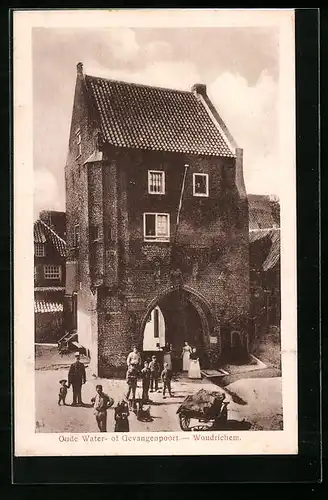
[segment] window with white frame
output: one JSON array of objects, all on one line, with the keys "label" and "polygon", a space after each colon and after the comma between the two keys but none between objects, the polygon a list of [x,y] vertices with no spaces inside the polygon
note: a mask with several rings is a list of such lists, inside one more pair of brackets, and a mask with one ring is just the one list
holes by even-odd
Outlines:
[{"label": "window with white frame", "polygon": [[61,266],[59,265],[44,265],[44,277],[45,279],[54,280],[60,280],[61,278]]},{"label": "window with white frame", "polygon": [[35,243],[35,256],[38,257],[45,257],[45,245],[42,243]]},{"label": "window with white frame", "polygon": [[170,219],[169,214],[165,213],[144,213],[144,237],[145,241],[169,241],[170,235]]},{"label": "window with white frame", "polygon": [[79,128],[76,132],[76,136],[77,152],[77,157],[80,157],[82,153],[82,145],[81,132]]},{"label": "window with white frame", "polygon": [[193,195],[196,196],[208,197],[209,193],[209,181],[208,174],[200,173],[194,173],[193,176]]},{"label": "window with white frame", "polygon": [[148,173],[148,193],[151,194],[165,194],[165,173],[166,172],[162,171],[149,170]]}]

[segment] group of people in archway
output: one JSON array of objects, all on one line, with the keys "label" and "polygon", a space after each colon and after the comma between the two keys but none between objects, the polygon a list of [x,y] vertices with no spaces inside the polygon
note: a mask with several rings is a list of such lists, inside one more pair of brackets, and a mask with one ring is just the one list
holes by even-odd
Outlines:
[{"label": "group of people in archway", "polygon": [[178,357],[175,354],[172,344],[167,343],[163,349],[163,361],[168,364],[169,368],[173,370],[173,373],[177,373],[180,371],[187,373],[189,378],[194,379],[200,379],[201,377],[199,354],[196,347],[191,346],[186,340]]}]

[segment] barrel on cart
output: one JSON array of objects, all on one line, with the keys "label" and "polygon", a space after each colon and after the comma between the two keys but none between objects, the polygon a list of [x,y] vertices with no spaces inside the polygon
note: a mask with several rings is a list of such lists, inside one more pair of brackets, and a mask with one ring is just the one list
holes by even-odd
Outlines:
[{"label": "barrel on cart", "polygon": [[[187,397],[180,406],[177,411],[179,418],[180,426],[183,431],[200,430],[218,430],[223,429],[227,421],[228,413],[227,406],[229,403],[225,401],[225,395],[223,392],[215,391],[209,391],[202,389],[196,393]],[[192,420],[196,420],[203,425],[192,425]]]}]

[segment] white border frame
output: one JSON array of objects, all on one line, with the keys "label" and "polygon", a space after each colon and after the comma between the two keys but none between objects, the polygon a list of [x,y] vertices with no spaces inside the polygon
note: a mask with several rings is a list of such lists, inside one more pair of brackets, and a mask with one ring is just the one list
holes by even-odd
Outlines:
[{"label": "white border frame", "polygon": [[[55,10],[16,10],[13,14],[13,111],[14,165],[13,169],[14,211],[14,306],[14,394],[15,456],[166,456],[235,455],[294,455],[298,453],[297,358],[296,187],[295,80],[295,56],[294,9],[89,9],[59,9]],[[225,440],[225,435],[221,433],[221,439],[212,441],[185,439],[187,433],[177,432],[153,432],[121,434],[107,433],[108,441],[85,444],[81,434],[35,433],[34,319],[33,178],[33,112],[32,63],[32,31],[34,27],[43,28],[93,29],[110,28],[202,28],[273,27],[277,29],[279,48],[279,106],[278,119],[280,160],[276,170],[279,178],[281,209],[281,341],[283,414],[284,426],[283,430],[251,432],[245,431],[232,431],[230,437],[240,436],[237,440]],[[60,441],[60,437],[75,437],[69,442]],[[141,438],[149,441],[139,442]]]}]

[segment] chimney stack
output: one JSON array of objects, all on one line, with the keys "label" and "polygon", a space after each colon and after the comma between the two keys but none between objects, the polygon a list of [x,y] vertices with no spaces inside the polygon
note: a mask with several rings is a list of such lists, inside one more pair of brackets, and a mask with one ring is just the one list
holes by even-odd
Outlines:
[{"label": "chimney stack", "polygon": [[205,84],[197,83],[193,85],[191,89],[193,93],[197,96],[198,95],[206,96],[206,86]]},{"label": "chimney stack", "polygon": [[77,66],[77,74],[83,76],[83,64],[82,62],[78,62],[76,68]]}]

